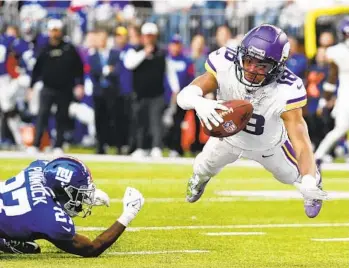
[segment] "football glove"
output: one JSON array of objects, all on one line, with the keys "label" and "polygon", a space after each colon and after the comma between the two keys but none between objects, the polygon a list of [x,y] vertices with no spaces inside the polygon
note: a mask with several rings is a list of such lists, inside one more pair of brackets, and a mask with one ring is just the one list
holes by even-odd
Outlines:
[{"label": "football glove", "polygon": [[215,127],[219,126],[219,124],[223,122],[223,118],[219,115],[215,109],[220,109],[225,111],[229,109],[226,106],[222,105],[223,101],[221,100],[217,101],[204,98],[201,99],[195,103],[195,109],[198,117],[201,121],[208,128],[206,129],[212,130],[211,122]]},{"label": "football glove", "polygon": [[294,183],[294,185],[301,193],[305,199],[316,200],[327,200],[328,198],[328,194],[317,186],[316,184],[316,180],[313,176],[309,175],[306,175],[302,177],[302,179],[301,183],[297,182]]},{"label": "football glove", "polygon": [[93,204],[95,206],[102,206],[104,205],[108,207],[110,206],[110,199],[108,195],[108,194],[103,191],[99,189],[96,189],[94,193],[94,197]]},{"label": "football glove", "polygon": [[123,212],[119,219],[118,220],[120,223],[126,227],[137,215],[141,209],[144,203],[144,199],[141,193],[136,189],[131,187],[127,187],[124,194],[123,201]]}]

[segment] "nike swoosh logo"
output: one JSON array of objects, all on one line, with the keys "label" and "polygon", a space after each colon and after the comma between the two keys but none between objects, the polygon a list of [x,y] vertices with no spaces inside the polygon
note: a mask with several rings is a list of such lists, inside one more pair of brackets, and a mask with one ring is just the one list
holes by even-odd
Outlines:
[{"label": "nike swoosh logo", "polygon": [[67,231],[67,232],[71,232],[71,227],[68,228],[64,226],[61,227]]},{"label": "nike swoosh logo", "polygon": [[303,85],[301,84],[302,85],[297,85],[297,89],[301,89]]},{"label": "nike swoosh logo", "polygon": [[35,248],[33,249],[37,249],[39,247],[38,244],[37,244],[34,242],[27,242],[25,243],[31,245]]},{"label": "nike swoosh logo", "polygon": [[272,155],[262,155],[263,158],[267,158],[273,156],[275,154],[270,154]]}]

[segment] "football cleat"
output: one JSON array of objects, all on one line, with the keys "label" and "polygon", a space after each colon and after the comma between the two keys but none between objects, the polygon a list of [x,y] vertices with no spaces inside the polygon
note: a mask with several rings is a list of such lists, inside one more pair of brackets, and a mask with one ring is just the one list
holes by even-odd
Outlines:
[{"label": "football cleat", "polygon": [[[314,218],[319,214],[322,207],[323,200],[319,200],[305,199],[304,202],[304,207],[306,215],[310,218]],[[322,190],[322,178],[320,175],[320,179],[318,183],[317,187]]]},{"label": "football cleat", "polygon": [[36,242],[32,241],[22,241],[12,240],[0,239],[0,250],[4,252],[4,253],[21,254],[37,254],[41,252],[41,248],[40,247]]},{"label": "football cleat", "polygon": [[193,174],[193,176],[189,179],[187,187],[187,193],[186,198],[188,202],[193,203],[200,199],[200,198],[204,192],[206,186],[210,179],[209,177],[205,177],[201,178],[200,177],[199,175]]}]

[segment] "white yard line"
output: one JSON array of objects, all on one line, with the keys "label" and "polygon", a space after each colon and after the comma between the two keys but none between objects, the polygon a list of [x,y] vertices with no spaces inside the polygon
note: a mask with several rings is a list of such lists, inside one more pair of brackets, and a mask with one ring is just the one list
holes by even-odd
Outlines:
[{"label": "white yard line", "polygon": [[190,254],[207,253],[210,251],[206,250],[171,250],[167,251],[144,251],[126,252],[109,252],[105,254],[110,255],[147,255],[164,254],[176,254],[181,253]]},{"label": "white yard line", "polygon": [[[287,200],[290,199],[303,199],[303,198],[300,192],[296,191],[286,190],[276,190],[254,191],[240,191],[225,190],[221,191],[216,191],[215,194],[219,196],[242,197],[250,197],[259,198],[266,199],[264,198],[275,199]],[[349,199],[349,192],[335,191],[328,191],[328,194],[329,200],[340,199]]]},{"label": "white yard line", "polygon": [[[179,183],[184,180],[185,182],[189,179],[184,177],[182,178],[164,178],[158,177],[154,178],[140,177],[129,177],[121,179],[115,178],[98,178],[94,177],[93,180],[99,185],[121,185],[130,183],[130,181],[135,182],[138,184],[147,184],[157,182],[165,183],[170,184],[175,183]],[[234,185],[241,184],[245,185],[264,184],[262,185],[269,184],[279,184],[278,180],[271,178],[214,178],[214,183],[229,183],[229,185]],[[338,184],[349,183],[349,178],[326,178],[326,184]]]},{"label": "white yard line", "polygon": [[209,236],[247,236],[260,235],[264,235],[267,233],[263,232],[207,232],[209,233],[204,233],[204,235]]},{"label": "white yard line", "polygon": [[318,238],[320,239],[316,238],[312,238],[311,240],[313,241],[324,242],[349,242],[349,238],[320,238],[322,239]]},{"label": "white yard line", "polygon": [[[129,156],[106,155],[84,154],[68,154],[71,156],[76,157],[83,161],[106,162],[133,163],[139,163],[162,164],[175,164],[192,165],[194,161],[194,158],[167,158],[154,159],[149,157],[143,158],[135,159]],[[13,151],[0,151],[0,159],[16,158],[17,159],[50,159],[54,158],[53,153],[42,153],[34,154],[30,155],[25,152]],[[331,163],[323,165],[323,170],[349,171],[349,163]],[[251,167],[261,168],[262,166],[258,163],[254,161],[241,159],[231,165],[238,167]]]},{"label": "white yard line", "polygon": [[[190,226],[165,226],[143,227],[130,227],[125,230],[128,231],[135,232],[140,231],[162,231],[181,230],[214,229],[258,229],[289,228],[313,228],[336,227],[349,227],[349,223],[326,223],[308,224],[304,224],[301,223],[297,224],[274,224],[240,225],[220,225]],[[107,229],[104,227],[94,227],[90,226],[86,227],[77,226],[77,231],[103,231]]]},{"label": "white yard line", "polygon": [[[242,201],[246,202],[267,201],[273,201],[296,200],[302,200],[303,198],[301,194],[297,191],[239,191],[233,191],[226,190],[222,191],[216,191],[215,194],[219,196],[213,197],[203,198],[199,201],[204,203],[209,202],[235,202]],[[147,203],[187,203],[185,197],[155,198],[149,197],[145,199]],[[349,192],[328,191],[329,201],[334,200],[349,200]],[[113,198],[109,200],[112,203],[122,203],[122,198]]]}]

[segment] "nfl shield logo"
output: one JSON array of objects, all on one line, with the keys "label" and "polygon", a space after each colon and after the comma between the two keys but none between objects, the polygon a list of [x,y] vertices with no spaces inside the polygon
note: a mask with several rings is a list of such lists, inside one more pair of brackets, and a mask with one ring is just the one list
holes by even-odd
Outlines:
[{"label": "nfl shield logo", "polygon": [[223,126],[222,124],[224,130],[228,133],[233,133],[237,128],[235,124],[234,124],[232,120],[229,121],[225,122],[224,121]]}]

